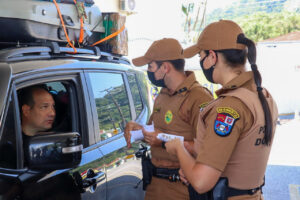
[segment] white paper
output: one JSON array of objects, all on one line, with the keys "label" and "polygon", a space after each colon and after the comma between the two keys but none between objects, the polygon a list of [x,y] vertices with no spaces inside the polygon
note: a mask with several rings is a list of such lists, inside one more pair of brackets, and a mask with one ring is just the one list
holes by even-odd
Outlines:
[{"label": "white paper", "polygon": [[[131,142],[135,142],[135,141],[144,139],[144,136],[141,129],[139,130],[130,131],[131,135]],[[155,131],[153,122],[151,125],[143,125],[143,127],[145,130],[145,131],[149,132],[153,132]]]},{"label": "white paper", "polygon": [[144,137],[144,136],[141,129],[139,130],[130,131],[131,135],[131,141],[133,142],[138,140],[142,140]]},{"label": "white paper", "polygon": [[181,139],[179,140],[184,141],[184,138],[185,137],[176,135],[164,133],[159,133],[157,136],[158,139],[164,142],[167,142],[176,138]]},{"label": "white paper", "polygon": [[144,131],[150,132],[154,132],[155,131],[153,122],[151,125],[145,125],[142,127],[146,130]]}]

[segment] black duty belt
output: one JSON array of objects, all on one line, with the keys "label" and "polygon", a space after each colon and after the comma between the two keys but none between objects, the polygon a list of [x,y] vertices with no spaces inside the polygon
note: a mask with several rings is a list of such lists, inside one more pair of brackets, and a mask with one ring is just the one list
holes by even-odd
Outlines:
[{"label": "black duty belt", "polygon": [[256,193],[257,192],[262,189],[263,185],[262,185],[258,187],[253,189],[246,190],[242,190],[229,187],[228,190],[228,196],[230,197],[235,196],[248,195],[252,195]]},{"label": "black duty belt", "polygon": [[158,178],[168,179],[171,182],[175,182],[180,180],[179,171],[179,169],[174,169],[162,168],[158,168],[154,166],[153,167],[153,176],[157,177]]}]

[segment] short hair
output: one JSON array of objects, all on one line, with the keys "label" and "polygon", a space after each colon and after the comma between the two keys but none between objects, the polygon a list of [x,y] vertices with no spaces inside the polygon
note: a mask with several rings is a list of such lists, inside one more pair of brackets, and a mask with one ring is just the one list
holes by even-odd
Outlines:
[{"label": "short hair", "polygon": [[51,96],[51,94],[48,89],[46,85],[44,84],[40,84],[38,85],[30,86],[22,89],[18,91],[18,95],[19,105],[20,110],[22,113],[22,106],[26,104],[32,108],[33,107],[35,103],[33,97],[33,93],[38,90],[43,90],[50,94]]},{"label": "short hair", "polygon": [[174,67],[176,71],[182,72],[184,71],[185,61],[184,59],[177,59],[175,60],[158,61],[155,61],[159,68],[161,66],[163,62],[170,62]]}]

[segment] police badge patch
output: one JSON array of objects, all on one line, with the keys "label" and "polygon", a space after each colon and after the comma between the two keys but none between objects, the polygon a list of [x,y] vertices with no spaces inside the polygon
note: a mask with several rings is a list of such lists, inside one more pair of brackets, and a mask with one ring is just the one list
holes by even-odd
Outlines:
[{"label": "police badge patch", "polygon": [[234,109],[227,107],[218,107],[217,110],[217,116],[214,125],[214,129],[216,134],[220,136],[228,136],[231,132],[235,122],[239,119],[240,116],[239,115]]},{"label": "police badge patch", "polygon": [[172,122],[173,116],[172,112],[169,110],[165,113],[165,122],[166,124],[170,124]]}]

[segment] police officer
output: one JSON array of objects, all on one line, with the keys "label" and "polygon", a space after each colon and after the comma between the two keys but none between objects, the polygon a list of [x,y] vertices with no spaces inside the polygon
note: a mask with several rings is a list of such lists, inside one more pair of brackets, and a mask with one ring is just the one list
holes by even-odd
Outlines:
[{"label": "police officer", "polygon": [[[183,136],[186,142],[192,142],[195,137],[197,124],[199,113],[199,109],[213,99],[211,93],[197,82],[194,73],[190,71],[184,71],[184,64],[183,49],[177,40],[169,38],[166,38],[153,42],[143,57],[136,58],[132,60],[135,66],[142,66],[148,64],[148,69],[147,71],[149,80],[155,85],[162,88],[154,103],[153,111],[148,124],[154,124],[156,132],[149,132],[143,131],[145,141],[151,145],[151,159],[153,166],[151,183],[147,186],[145,199],[165,199],[163,200],[189,199],[187,187],[178,181],[176,182],[170,182],[174,174],[178,174],[179,164],[177,158],[168,154],[162,146],[162,142],[156,138],[158,133],[165,133]],[[130,122],[126,125],[125,132],[125,137],[129,148],[130,146],[131,130],[141,129],[142,126],[134,122]]]},{"label": "police officer", "polygon": [[[216,192],[214,186],[219,183],[218,180],[227,180],[229,185],[226,187],[228,199],[262,199],[261,187],[264,183],[264,176],[275,130],[275,126],[278,113],[276,104],[267,90],[261,87],[261,77],[256,64],[256,48],[254,42],[245,37],[244,33],[238,25],[232,21],[226,20],[221,20],[207,26],[201,34],[196,45],[190,47],[184,50],[184,54],[186,58],[191,57],[199,53],[200,57],[200,65],[208,81],[221,84],[222,88],[217,91],[218,98],[206,106],[200,113],[198,124],[197,137],[194,148],[197,153],[196,159],[189,155],[180,141],[176,139],[166,143],[166,148],[169,153],[177,156],[180,162],[180,174],[183,181],[190,183],[197,192],[202,194],[212,190],[211,192]],[[245,63],[247,57],[253,71],[246,71]]]}]

